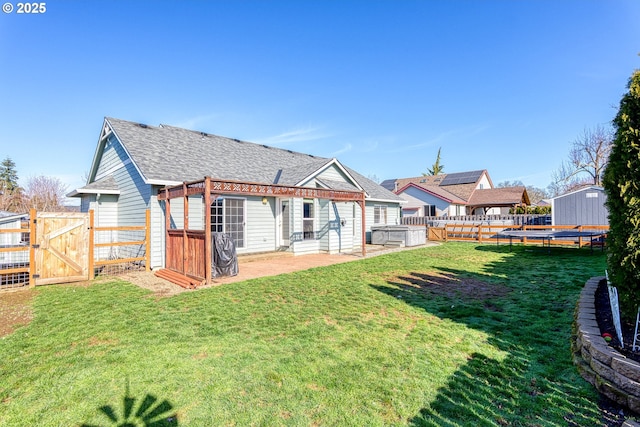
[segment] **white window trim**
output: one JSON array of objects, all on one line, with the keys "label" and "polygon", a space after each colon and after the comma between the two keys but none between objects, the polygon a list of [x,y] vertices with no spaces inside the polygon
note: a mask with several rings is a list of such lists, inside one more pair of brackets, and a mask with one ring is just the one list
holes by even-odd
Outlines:
[{"label": "white window trim", "polygon": [[[243,233],[243,246],[237,246],[237,248],[246,248],[247,238],[246,215],[247,217],[247,198],[229,196],[231,197],[226,196],[222,198],[223,203],[222,216],[222,221],[223,221],[222,225],[223,233],[226,227],[226,204],[225,200],[241,200],[243,203],[243,215],[242,219]],[[216,201],[215,199],[212,204],[212,207]],[[211,221],[212,226],[214,225],[212,217],[212,223]],[[211,212],[208,213],[211,215]]]},{"label": "white window trim", "polygon": [[[317,220],[317,206],[316,199],[303,199],[302,222],[302,226],[303,240],[316,240]],[[304,237],[305,229],[305,222],[310,220],[312,221],[312,229],[313,237],[308,239]],[[305,218],[304,213],[304,205],[309,202],[312,204],[313,214],[312,218]]]}]

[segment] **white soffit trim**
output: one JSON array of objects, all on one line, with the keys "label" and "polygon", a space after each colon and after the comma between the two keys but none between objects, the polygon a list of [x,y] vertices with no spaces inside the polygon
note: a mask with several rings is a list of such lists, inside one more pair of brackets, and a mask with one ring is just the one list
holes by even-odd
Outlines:
[{"label": "white soffit trim", "polygon": [[144,182],[150,185],[167,186],[174,186],[181,185],[184,183],[180,181],[169,181],[153,179],[149,179]]}]

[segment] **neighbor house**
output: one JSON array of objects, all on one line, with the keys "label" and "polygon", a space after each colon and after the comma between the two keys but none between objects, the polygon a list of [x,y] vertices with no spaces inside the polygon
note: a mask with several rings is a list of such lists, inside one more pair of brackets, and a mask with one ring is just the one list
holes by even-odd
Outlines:
[{"label": "neighbor house", "polygon": [[402,209],[403,216],[454,216],[480,214],[484,215],[493,214],[507,214],[511,209],[521,206],[526,206],[530,204],[525,187],[511,187],[495,188],[486,169],[466,172],[386,180],[380,184],[403,198],[406,202]]},{"label": "neighbor house", "polygon": [[[371,225],[399,224],[401,198],[333,158],[325,158],[297,152],[165,125],[154,126],[112,118],[105,118],[89,172],[87,184],[68,195],[81,198],[81,211],[94,210],[95,226],[144,225],[146,209],[151,211],[151,268],[163,267],[165,263],[166,202],[160,195],[165,188],[208,178],[232,190],[218,193],[207,212],[203,197],[191,196],[183,203],[170,203],[170,227],[182,228],[186,219],[190,229],[204,229],[205,216],[210,215],[212,232],[224,232],[232,237],[238,254],[288,250],[294,254],[351,252],[360,250],[369,238]],[[312,194],[331,194],[331,190],[353,196],[346,199],[321,198]],[[260,195],[247,191],[251,188],[265,188],[265,193]],[[328,190],[316,193],[310,189]]]},{"label": "neighbor house", "polygon": [[[0,247],[5,248],[12,248],[12,251],[0,251],[0,268],[12,268],[18,266],[28,265],[29,261],[29,233],[27,229],[27,232],[15,231],[17,232],[6,232],[0,233]],[[28,228],[28,224],[29,214],[20,214],[4,211],[0,211],[0,229],[7,230],[19,230]],[[19,248],[24,248],[24,250],[19,250]]]}]

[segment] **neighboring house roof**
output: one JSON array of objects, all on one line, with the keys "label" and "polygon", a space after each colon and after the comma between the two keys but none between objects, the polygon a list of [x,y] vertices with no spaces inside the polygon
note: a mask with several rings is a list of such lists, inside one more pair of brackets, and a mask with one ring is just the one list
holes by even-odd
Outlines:
[{"label": "neighboring house roof", "polygon": [[397,194],[401,194],[405,192],[410,188],[415,188],[447,202],[455,204],[465,205],[466,201],[460,198],[454,194],[449,192],[445,189],[434,185],[418,185],[413,183],[409,183],[397,191]]},{"label": "neighboring house roof", "polygon": [[0,223],[6,223],[14,221],[21,219],[25,219],[28,218],[29,214],[27,213],[20,213],[10,212],[2,210],[0,210]]},{"label": "neighboring house roof", "polygon": [[518,187],[509,187],[486,189],[477,190],[474,192],[469,200],[469,205],[476,207],[507,206],[523,205],[530,205],[528,194],[525,187],[521,186]]},{"label": "neighboring house roof", "polygon": [[[124,148],[133,164],[140,173],[145,183],[155,185],[175,185],[185,182],[201,180],[207,176],[214,179],[295,186],[333,162],[349,174],[355,182],[353,187],[348,189],[360,191],[357,187],[363,188],[368,198],[385,200],[400,203],[402,199],[372,181],[341,164],[336,160],[205,133],[166,125],[153,126],[107,117],[104,127],[113,132]],[[89,179],[95,179],[106,137],[101,137],[94,159]],[[102,179],[77,190],[80,194],[83,189],[88,192],[93,184],[108,187],[108,183]],[[325,180],[325,184],[334,189],[344,189],[344,183]],[[335,188],[330,185],[335,185],[342,188]]]},{"label": "neighboring house roof", "polygon": [[483,170],[447,174],[431,175],[416,177],[387,180],[383,181],[383,186],[388,189],[393,188],[391,191],[398,193],[409,184],[412,184],[435,192],[434,188],[438,188],[447,192],[447,194],[452,195],[458,199],[457,204],[466,203],[470,198],[483,176],[486,176],[491,186],[493,185],[487,171]]},{"label": "neighboring house roof", "polygon": [[116,182],[113,176],[109,174],[109,176],[93,182],[71,192],[66,196],[73,197],[82,194],[120,194],[120,191]]},{"label": "neighboring house roof", "polygon": [[477,188],[484,176],[491,187],[494,187],[486,169],[474,171],[407,178],[385,180],[382,184],[387,189],[392,188],[396,194],[401,194],[411,187],[419,189],[451,204],[466,205],[473,207],[498,207],[502,206],[529,205],[530,203],[525,187],[484,188]]}]

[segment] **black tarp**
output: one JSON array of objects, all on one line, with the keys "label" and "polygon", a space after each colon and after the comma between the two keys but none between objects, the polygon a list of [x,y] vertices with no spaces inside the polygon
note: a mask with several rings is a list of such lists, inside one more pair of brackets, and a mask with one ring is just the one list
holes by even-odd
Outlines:
[{"label": "black tarp", "polygon": [[229,276],[234,276],[238,274],[238,264],[235,244],[229,235],[224,233],[212,233],[212,277]]}]

